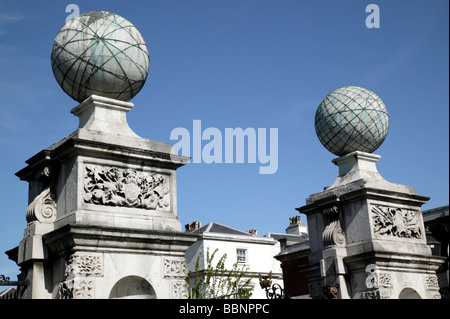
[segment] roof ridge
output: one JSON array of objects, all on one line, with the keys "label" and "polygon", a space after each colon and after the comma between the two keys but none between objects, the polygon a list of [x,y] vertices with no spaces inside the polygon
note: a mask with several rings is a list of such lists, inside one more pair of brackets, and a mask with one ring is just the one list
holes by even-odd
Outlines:
[{"label": "roof ridge", "polygon": [[210,221],[211,226],[209,227],[208,228],[208,232],[211,229],[214,224],[219,226],[222,227],[226,228],[239,233],[243,235],[249,236],[253,236],[247,232],[243,231],[240,230],[226,225],[224,225],[220,223],[212,221],[211,223]]},{"label": "roof ridge", "polygon": [[205,230],[203,231],[206,232],[210,232],[210,230],[212,227],[214,223],[215,222],[210,221],[212,222],[210,222],[205,226],[207,226]]}]

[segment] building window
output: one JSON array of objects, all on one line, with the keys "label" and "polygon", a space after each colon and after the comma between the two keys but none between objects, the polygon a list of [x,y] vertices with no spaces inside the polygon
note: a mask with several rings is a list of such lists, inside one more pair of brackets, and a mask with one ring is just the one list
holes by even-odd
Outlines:
[{"label": "building window", "polygon": [[240,263],[246,263],[247,261],[247,250],[243,249],[237,249],[237,262]]}]

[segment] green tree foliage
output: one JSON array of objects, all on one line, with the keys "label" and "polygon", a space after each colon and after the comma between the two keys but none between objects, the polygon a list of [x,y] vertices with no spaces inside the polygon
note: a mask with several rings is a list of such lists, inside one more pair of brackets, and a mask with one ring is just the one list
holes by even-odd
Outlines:
[{"label": "green tree foliage", "polygon": [[213,265],[213,260],[218,250],[217,248],[211,255],[208,247],[206,254],[206,262],[205,269],[199,272],[201,252],[197,258],[197,259],[194,271],[189,271],[188,276],[188,284],[190,284],[193,279],[193,286],[189,292],[189,299],[206,299],[221,298],[228,299],[232,298],[241,299],[247,299],[251,297],[254,288],[250,286],[251,278],[245,279],[244,277],[249,268],[248,266],[240,265],[236,262],[230,271],[225,268],[226,254],[220,257],[216,265]]}]

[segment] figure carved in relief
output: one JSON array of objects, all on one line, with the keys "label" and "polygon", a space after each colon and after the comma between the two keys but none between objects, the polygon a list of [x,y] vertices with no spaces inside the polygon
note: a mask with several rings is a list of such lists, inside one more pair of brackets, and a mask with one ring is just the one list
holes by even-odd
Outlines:
[{"label": "figure carved in relief", "polygon": [[422,238],[419,220],[419,212],[414,210],[408,210],[404,209],[380,206],[374,206],[372,209],[374,225],[374,232],[383,235],[390,235],[405,238]]}]

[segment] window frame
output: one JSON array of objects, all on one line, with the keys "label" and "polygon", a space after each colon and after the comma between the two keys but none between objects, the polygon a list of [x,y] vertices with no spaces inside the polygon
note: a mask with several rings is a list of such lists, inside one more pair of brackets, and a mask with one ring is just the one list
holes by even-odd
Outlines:
[{"label": "window frame", "polygon": [[[248,263],[248,249],[244,248],[236,248],[236,262],[239,264],[244,264]],[[242,253],[239,252],[243,252],[243,256]]]}]

